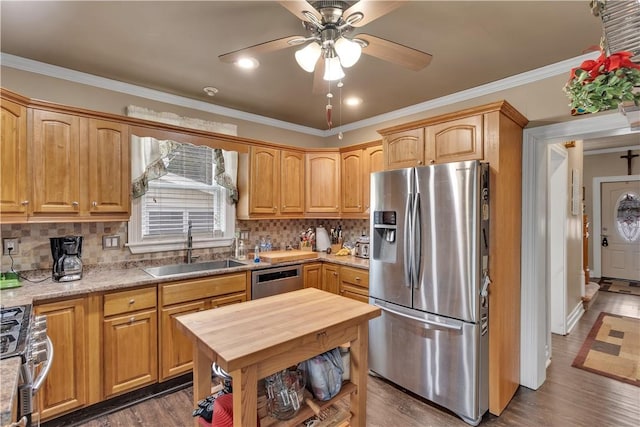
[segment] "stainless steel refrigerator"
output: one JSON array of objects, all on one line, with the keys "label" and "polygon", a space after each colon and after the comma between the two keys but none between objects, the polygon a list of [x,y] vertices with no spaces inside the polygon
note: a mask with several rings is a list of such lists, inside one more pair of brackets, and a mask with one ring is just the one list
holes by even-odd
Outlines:
[{"label": "stainless steel refrigerator", "polygon": [[371,194],[370,303],[382,308],[382,316],[369,321],[369,366],[371,371],[412,392],[451,410],[469,424],[477,425],[488,408],[488,307],[487,288],[490,282],[488,269],[489,215],[489,173],[487,164],[476,161],[463,162],[379,172],[371,175]]}]

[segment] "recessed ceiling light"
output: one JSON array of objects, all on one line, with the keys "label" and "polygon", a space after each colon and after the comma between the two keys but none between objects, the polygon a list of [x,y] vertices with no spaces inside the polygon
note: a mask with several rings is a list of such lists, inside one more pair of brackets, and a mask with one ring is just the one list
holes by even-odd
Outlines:
[{"label": "recessed ceiling light", "polygon": [[209,96],[215,96],[219,91],[217,88],[209,86],[205,87],[204,86],[203,91]]},{"label": "recessed ceiling light", "polygon": [[362,99],[361,99],[357,97],[349,97],[344,100],[345,105],[353,107],[356,106],[360,105],[362,103]]},{"label": "recessed ceiling light", "polygon": [[247,69],[254,69],[258,67],[259,66],[259,62],[254,58],[248,57],[244,57],[246,58],[241,58],[236,61],[235,60],[235,65],[240,68]]}]

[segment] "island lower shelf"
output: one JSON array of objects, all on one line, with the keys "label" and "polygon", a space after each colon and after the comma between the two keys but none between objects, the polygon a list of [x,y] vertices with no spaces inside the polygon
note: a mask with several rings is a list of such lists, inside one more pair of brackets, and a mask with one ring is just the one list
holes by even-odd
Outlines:
[{"label": "island lower shelf", "polygon": [[[321,401],[314,399],[305,399],[305,403],[302,404],[300,409],[294,417],[288,420],[278,420],[268,415],[260,418],[260,427],[294,427],[299,425],[306,420],[314,416],[318,413],[326,410],[352,393],[357,391],[356,385],[348,381],[344,381],[338,394],[329,400],[325,401]],[[340,427],[349,425],[349,421],[351,414],[349,413],[340,423],[335,425]],[[211,427],[212,424],[199,416],[198,421],[201,427]],[[258,415],[262,412],[260,407],[261,399],[259,395],[258,400]],[[264,403],[266,406],[266,397]]]}]

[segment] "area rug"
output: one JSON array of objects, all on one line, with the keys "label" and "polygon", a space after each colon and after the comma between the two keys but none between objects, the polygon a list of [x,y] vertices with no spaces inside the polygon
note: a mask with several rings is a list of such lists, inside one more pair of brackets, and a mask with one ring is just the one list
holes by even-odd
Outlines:
[{"label": "area rug", "polygon": [[611,292],[626,294],[630,294],[640,296],[640,282],[626,280],[620,279],[606,278],[602,278],[599,282],[600,290]]},{"label": "area rug", "polygon": [[640,387],[640,319],[601,312],[574,361],[572,366]]}]

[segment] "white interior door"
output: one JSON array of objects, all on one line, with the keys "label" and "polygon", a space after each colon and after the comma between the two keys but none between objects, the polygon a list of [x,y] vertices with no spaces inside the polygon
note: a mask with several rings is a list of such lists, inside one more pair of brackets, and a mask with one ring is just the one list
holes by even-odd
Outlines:
[{"label": "white interior door", "polygon": [[601,206],[602,230],[601,235],[602,277],[616,278],[640,281],[640,181],[626,181],[622,182],[603,182],[601,192]]}]

